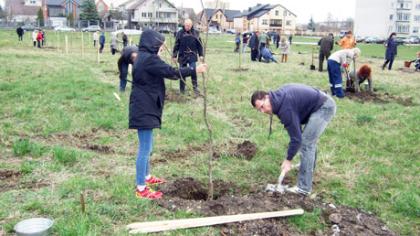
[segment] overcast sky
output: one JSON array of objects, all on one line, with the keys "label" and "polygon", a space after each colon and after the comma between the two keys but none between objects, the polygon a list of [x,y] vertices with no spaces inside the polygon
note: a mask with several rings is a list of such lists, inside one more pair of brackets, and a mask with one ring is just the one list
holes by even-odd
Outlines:
[{"label": "overcast sky", "polygon": [[[316,22],[325,21],[329,13],[331,13],[333,17],[340,20],[350,17],[354,18],[355,10],[355,0],[348,0],[344,1],[336,0],[229,0],[230,4],[230,8],[236,10],[243,10],[249,7],[254,6],[259,3],[281,4],[297,15],[298,17],[297,21],[300,23],[308,23],[311,16],[312,16]],[[202,9],[200,0],[169,0],[177,6],[191,7],[195,9],[196,13]]]}]

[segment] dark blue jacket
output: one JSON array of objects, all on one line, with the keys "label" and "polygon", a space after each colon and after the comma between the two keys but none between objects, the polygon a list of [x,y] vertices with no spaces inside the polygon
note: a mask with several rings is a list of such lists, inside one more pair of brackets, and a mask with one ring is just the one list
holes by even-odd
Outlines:
[{"label": "dark blue jacket", "polygon": [[287,160],[292,160],[300,148],[302,140],[302,134],[301,125],[306,124],[308,121],[312,113],[316,112],[323,104],[326,101],[327,97],[317,89],[301,84],[288,84],[275,91],[270,91],[269,96],[274,114],[278,117],[290,136],[290,140],[287,153]]},{"label": "dark blue jacket", "polygon": [[258,36],[254,33],[253,33],[249,41],[249,42],[248,46],[252,49],[258,49],[259,45],[259,41]]},{"label": "dark blue jacket", "polygon": [[121,53],[121,56],[118,61],[118,67],[120,74],[120,80],[127,80],[128,70],[129,64],[133,64],[133,62],[131,60],[131,54],[134,52],[138,52],[138,47],[136,46],[126,46]]},{"label": "dark blue jacket", "polygon": [[185,77],[195,74],[195,68],[189,67],[181,68],[178,70],[165,63],[157,54],[165,39],[164,36],[157,32],[152,30],[147,30],[142,33],[139,45],[139,51],[136,62],[133,66],[133,81],[132,90],[130,95],[129,114],[129,128],[138,129],[146,129],[161,128],[161,119],[164,105],[165,95],[165,87],[164,78],[177,79],[181,76]]},{"label": "dark blue jacket", "polygon": [[105,35],[103,34],[101,34],[99,38],[99,43],[101,44],[105,44]]},{"label": "dark blue jacket", "polygon": [[192,62],[197,62],[198,59],[197,56],[203,56],[203,49],[201,40],[199,36],[199,32],[193,28],[189,31],[186,32],[184,28],[177,32],[176,41],[173,50],[173,56],[174,58],[178,57],[178,61],[180,64],[184,64]]},{"label": "dark blue jacket", "polygon": [[397,43],[394,39],[390,38],[392,39],[388,39],[387,44],[386,42],[387,46],[385,58],[387,60],[393,60],[397,54],[397,48],[398,44]]},{"label": "dark blue jacket", "polygon": [[270,50],[266,47],[265,47],[261,50],[261,54],[264,59],[269,61],[270,60],[274,57],[273,56]]}]

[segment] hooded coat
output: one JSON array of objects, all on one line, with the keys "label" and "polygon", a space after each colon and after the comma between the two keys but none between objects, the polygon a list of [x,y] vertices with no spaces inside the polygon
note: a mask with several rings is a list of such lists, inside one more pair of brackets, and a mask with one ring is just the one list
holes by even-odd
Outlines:
[{"label": "hooded coat", "polygon": [[165,39],[164,36],[157,32],[152,30],[147,30],[142,33],[139,45],[139,51],[136,62],[133,66],[133,79],[132,88],[130,96],[129,113],[129,128],[134,129],[146,129],[161,128],[161,123],[162,113],[164,105],[165,95],[165,87],[164,78],[175,79],[192,75],[195,73],[195,68],[191,67],[176,69],[167,64],[157,55],[159,50]]},{"label": "hooded coat", "polygon": [[388,60],[394,60],[394,59],[397,54],[397,46],[398,46],[396,41],[392,38],[391,38],[387,40],[386,45],[387,46],[386,51],[385,59]]}]

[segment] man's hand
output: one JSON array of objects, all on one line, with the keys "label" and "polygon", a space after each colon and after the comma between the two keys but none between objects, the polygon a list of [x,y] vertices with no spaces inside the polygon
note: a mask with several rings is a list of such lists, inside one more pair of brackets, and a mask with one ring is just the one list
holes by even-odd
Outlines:
[{"label": "man's hand", "polygon": [[175,57],[173,57],[172,60],[174,63],[177,63],[177,58]]},{"label": "man's hand", "polygon": [[208,68],[207,64],[200,64],[200,65],[196,67],[196,73],[202,73],[206,72]]},{"label": "man's hand", "polygon": [[291,161],[287,160],[284,160],[281,167],[282,171],[286,172],[284,173],[286,174],[292,169],[292,165]]},{"label": "man's hand", "polygon": [[202,56],[200,56],[199,59],[201,63],[204,63],[204,57]]}]

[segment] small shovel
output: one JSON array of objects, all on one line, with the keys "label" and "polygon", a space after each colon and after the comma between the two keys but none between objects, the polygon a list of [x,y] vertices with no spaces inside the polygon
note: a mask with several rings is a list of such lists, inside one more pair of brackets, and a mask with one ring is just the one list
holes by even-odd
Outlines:
[{"label": "small shovel", "polygon": [[[283,185],[282,183],[284,178],[286,174],[284,170],[282,170],[280,175],[278,178],[278,183],[276,184],[267,184],[265,191],[268,192],[273,192],[284,193],[289,186],[287,185]],[[291,169],[298,168],[300,165],[300,163],[296,165],[293,165]]]}]

